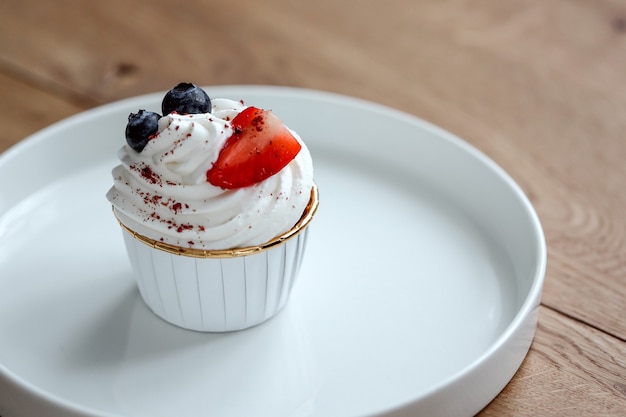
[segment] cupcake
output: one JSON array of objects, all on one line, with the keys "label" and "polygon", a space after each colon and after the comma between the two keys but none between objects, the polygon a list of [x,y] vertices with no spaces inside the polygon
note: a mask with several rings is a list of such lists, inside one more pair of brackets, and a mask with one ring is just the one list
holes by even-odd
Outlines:
[{"label": "cupcake", "polygon": [[170,323],[190,330],[219,332],[245,329],[270,319],[284,307],[297,276],[305,249],[309,225],[318,207],[318,193],[314,182],[311,155],[298,134],[285,126],[273,112],[228,99],[211,99],[201,88],[189,83],[181,83],[167,93],[162,102],[162,115],[145,109],[129,115],[126,131],[126,143],[117,154],[121,163],[112,170],[114,183],[106,196],[122,229],[126,247],[142,299],[155,314]]}]

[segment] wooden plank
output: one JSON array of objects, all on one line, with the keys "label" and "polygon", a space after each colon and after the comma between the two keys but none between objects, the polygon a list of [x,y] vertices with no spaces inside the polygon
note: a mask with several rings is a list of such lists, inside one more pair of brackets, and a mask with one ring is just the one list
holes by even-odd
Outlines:
[{"label": "wooden plank", "polygon": [[2,91],[2,99],[0,99],[0,112],[4,124],[0,132],[0,153],[27,136],[49,125],[84,109],[83,106],[71,103],[54,95],[27,84],[0,72],[0,91]]}]

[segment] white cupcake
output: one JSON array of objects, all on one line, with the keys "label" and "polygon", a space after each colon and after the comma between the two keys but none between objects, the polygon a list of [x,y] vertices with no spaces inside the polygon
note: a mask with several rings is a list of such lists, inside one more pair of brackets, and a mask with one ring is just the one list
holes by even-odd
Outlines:
[{"label": "white cupcake", "polygon": [[114,185],[106,195],[123,230],[124,240],[142,298],[154,313],[168,322],[187,329],[218,332],[244,329],[261,323],[272,317],[284,307],[298,273],[306,245],[309,225],[318,207],[319,200],[309,151],[296,133],[288,129],[269,111],[245,106],[242,102],[222,99],[210,100],[206,93],[192,84],[181,83],[165,95],[163,103],[163,116],[146,110],[130,116],[126,132],[127,144],[119,152],[121,164],[113,170]]}]

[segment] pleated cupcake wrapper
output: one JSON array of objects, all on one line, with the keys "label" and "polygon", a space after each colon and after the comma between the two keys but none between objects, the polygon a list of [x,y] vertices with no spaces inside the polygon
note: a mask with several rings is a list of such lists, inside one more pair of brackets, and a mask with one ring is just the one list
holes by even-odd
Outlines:
[{"label": "pleated cupcake wrapper", "polygon": [[319,202],[316,186],[311,190],[311,199],[300,221],[287,233],[263,245],[223,251],[206,251],[158,245],[153,240],[137,234],[121,223],[124,231],[124,240],[140,293],[144,301],[156,315],[173,324],[190,330],[217,332],[240,330],[262,323],[277,314],[286,304],[300,268],[308,236],[308,226],[316,211]]}]

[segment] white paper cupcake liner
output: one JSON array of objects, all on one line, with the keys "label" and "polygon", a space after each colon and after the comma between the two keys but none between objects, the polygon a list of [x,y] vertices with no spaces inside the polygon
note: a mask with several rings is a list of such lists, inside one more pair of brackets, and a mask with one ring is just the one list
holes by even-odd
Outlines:
[{"label": "white paper cupcake liner", "polygon": [[288,232],[264,245],[223,251],[201,251],[162,245],[152,240],[136,234],[122,223],[124,239],[131,265],[143,300],[154,313],[168,322],[187,329],[199,331],[220,332],[240,330],[262,323],[277,314],[286,304],[300,268],[308,237],[308,226],[317,208],[318,202],[317,190],[315,186],[311,194],[311,200],[300,221]]}]

